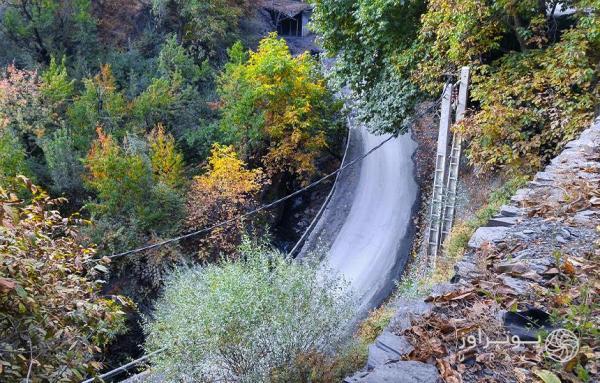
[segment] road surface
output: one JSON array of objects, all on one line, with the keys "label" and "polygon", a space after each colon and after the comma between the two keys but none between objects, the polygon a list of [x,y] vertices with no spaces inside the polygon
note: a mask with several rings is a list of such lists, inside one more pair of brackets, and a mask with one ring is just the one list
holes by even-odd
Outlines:
[{"label": "road surface", "polygon": [[[331,200],[302,249],[301,256],[316,252],[321,254],[325,261],[349,281],[359,301],[361,317],[377,306],[392,292],[395,283],[405,266],[409,255],[414,232],[412,217],[417,202],[418,192],[412,156],[417,146],[408,133],[388,142],[361,162],[344,171],[341,175]],[[346,162],[356,158],[386,139],[389,135],[374,135],[350,119],[350,146]]]}]

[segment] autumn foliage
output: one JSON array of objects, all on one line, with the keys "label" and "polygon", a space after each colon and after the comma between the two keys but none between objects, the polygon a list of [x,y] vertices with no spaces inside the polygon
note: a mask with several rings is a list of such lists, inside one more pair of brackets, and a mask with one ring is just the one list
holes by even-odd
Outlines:
[{"label": "autumn foliage", "polygon": [[[536,171],[560,152],[564,145],[589,125],[598,101],[598,50],[600,46],[600,15],[597,1],[579,0],[560,3],[566,8],[573,7],[574,13],[568,20],[560,19],[549,13],[556,11],[556,1],[479,1],[434,0],[429,2],[419,35],[418,64],[412,75],[421,88],[433,94],[438,93],[441,73],[457,73],[461,65],[472,65],[474,74],[471,96],[479,107],[459,129],[470,142],[469,155],[471,161],[486,170],[522,171],[529,172]],[[513,39],[513,45],[507,50],[507,35]]]},{"label": "autumn foliage", "polygon": [[80,245],[79,226],[84,222],[76,217],[63,217],[55,210],[62,200],[52,199],[26,179],[21,178],[33,196],[31,204],[24,204],[14,195],[0,187],[0,315],[0,381],[8,382],[17,381],[23,377],[35,377],[35,381],[79,381],[88,373],[102,369],[102,364],[94,359],[105,345],[124,329],[122,304],[129,304],[121,297],[102,297],[100,292],[106,270],[104,261],[94,262],[95,249]]},{"label": "autumn foliage", "polygon": [[21,70],[10,64],[0,75],[0,129],[10,128],[15,132],[39,135],[43,134],[44,126],[50,121],[46,115],[50,114],[48,109],[43,105],[41,97],[40,88],[41,83],[38,75],[36,71]]},{"label": "autumn foliage", "polygon": [[[85,179],[85,186],[97,196],[96,200],[86,205],[91,211],[96,222],[93,238],[100,240],[106,248],[113,252],[120,248],[138,246],[153,238],[172,235],[179,230],[183,211],[183,201],[180,189],[184,181],[182,156],[177,150],[172,136],[164,132],[161,126],[157,126],[146,138],[127,137],[121,143],[111,135],[107,134],[99,127],[97,131],[98,137],[93,143],[84,163],[86,168]],[[121,230],[123,226],[127,227],[126,231]]]},{"label": "autumn foliage", "polygon": [[327,138],[336,127],[336,115],[340,108],[340,104],[334,101],[324,79],[317,69],[317,62],[307,53],[292,58],[285,41],[273,34],[262,40],[256,52],[250,51],[248,58],[240,44],[234,45],[230,52],[230,61],[220,79],[220,89],[223,116],[221,127],[243,156],[248,159],[253,153],[264,153],[262,161],[268,173],[287,172],[304,181],[316,172],[316,159],[328,145]]},{"label": "autumn foliage", "polygon": [[140,154],[131,154],[123,152],[119,145],[112,136],[108,135],[99,127],[97,131],[99,137],[93,144],[87,158],[86,165],[88,172],[87,185],[98,193],[99,199],[103,202],[101,208],[108,212],[118,212],[133,207],[128,205],[142,203],[146,189],[150,182],[150,176],[143,158]]},{"label": "autumn foliage", "polygon": [[162,124],[158,124],[149,134],[148,139],[150,148],[149,153],[151,165],[156,180],[163,183],[168,186],[173,187],[181,186],[183,183],[183,168],[184,164],[182,154],[177,151],[174,138],[166,132]]},{"label": "autumn foliage", "polygon": [[[215,144],[211,152],[205,174],[194,179],[188,195],[186,226],[191,230],[203,229],[217,223],[233,219],[247,211],[256,204],[256,197],[265,184],[263,172],[259,169],[251,170],[246,169],[246,164],[239,158],[233,147]],[[216,228],[206,237],[201,240],[199,254],[201,258],[215,257],[221,254],[233,254],[241,240],[244,230],[244,220],[240,219],[222,227]]]},{"label": "autumn foliage", "polygon": [[407,131],[397,118],[412,113],[420,96],[439,97],[446,78],[458,75],[462,66],[471,66],[470,118],[459,127],[469,146],[467,154],[473,164],[485,171],[533,172],[538,170],[590,123],[599,100],[600,4],[599,0],[461,0],[373,1],[369,2],[314,0],[313,27],[321,37],[328,53],[336,57],[333,71],[337,80],[350,85],[355,95],[368,110],[357,115],[371,117],[366,121],[376,130],[394,133]]}]

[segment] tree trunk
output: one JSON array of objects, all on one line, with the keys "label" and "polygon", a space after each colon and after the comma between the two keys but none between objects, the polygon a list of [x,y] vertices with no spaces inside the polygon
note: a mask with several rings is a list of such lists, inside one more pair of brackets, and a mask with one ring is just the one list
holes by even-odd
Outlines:
[{"label": "tree trunk", "polygon": [[520,18],[517,14],[513,14],[515,15],[512,15],[513,23],[513,31],[514,31],[521,50],[523,52],[527,52],[528,50],[527,44],[523,38],[520,32],[523,28],[522,22]]}]

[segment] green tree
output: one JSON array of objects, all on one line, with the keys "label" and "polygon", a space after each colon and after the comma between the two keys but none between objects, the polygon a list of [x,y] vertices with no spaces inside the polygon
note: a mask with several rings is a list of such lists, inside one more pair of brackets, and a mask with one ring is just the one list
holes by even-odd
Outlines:
[{"label": "green tree", "polygon": [[345,0],[341,1],[319,0],[314,0],[313,27],[322,37],[325,50],[328,54],[337,56],[337,71],[350,86],[358,93],[368,89],[375,83],[380,80],[380,72],[384,70],[387,66],[395,63],[385,61],[410,47],[418,32],[419,20],[421,15],[425,10],[425,0],[379,0],[373,1],[363,0],[357,1]]},{"label": "green tree", "polygon": [[181,86],[182,79],[179,73],[173,78],[162,77],[153,79],[151,83],[132,103],[131,114],[133,126],[141,128],[143,132],[150,131],[157,123],[166,121],[174,110],[172,109],[178,100],[178,91]]},{"label": "green tree", "polygon": [[19,139],[14,135],[13,131],[0,128],[0,186],[7,188],[17,188],[19,183],[17,181],[16,176],[21,175],[29,175],[31,172],[27,163],[25,151]]},{"label": "green tree", "polygon": [[0,350],[2,365],[0,372],[0,381],[79,381],[89,373],[100,370],[104,365],[95,359],[103,347],[124,329],[123,304],[128,305],[128,301],[120,297],[102,297],[101,289],[106,268],[104,262],[91,262],[96,250],[81,245],[78,241],[79,227],[83,222],[76,217],[62,217],[55,208],[64,200],[53,200],[27,180],[23,179],[33,197],[31,205],[24,205],[6,190],[0,187],[0,225],[2,236],[0,244]]},{"label": "green tree", "polygon": [[219,92],[221,96],[221,108],[222,114],[221,127],[230,142],[235,144],[245,159],[255,155],[264,153],[262,161],[269,173],[287,172],[296,176],[299,180],[307,181],[316,171],[315,160],[328,143],[328,139],[339,127],[338,113],[341,105],[335,101],[313,58],[307,53],[292,58],[285,41],[273,34],[262,40],[256,52],[250,52],[247,58],[240,43],[236,44],[230,51],[230,59],[219,79]]},{"label": "green tree", "polygon": [[208,61],[204,61],[202,65],[197,65],[182,45],[179,44],[175,35],[171,35],[166,40],[160,52],[158,59],[158,69],[160,74],[170,79],[176,79],[178,73],[184,81],[191,83],[195,83],[208,75],[210,70],[207,65]]},{"label": "green tree", "polygon": [[125,136],[124,121],[128,111],[127,101],[122,93],[117,89],[114,77],[111,70],[110,65],[102,65],[100,73],[93,78],[85,79],[83,92],[74,101],[67,110],[68,124],[72,128],[77,147],[84,151],[87,151],[91,142],[94,138],[95,131],[98,126],[102,126],[107,132],[121,138]]},{"label": "green tree", "polygon": [[340,85],[348,85],[357,104],[359,121],[365,123],[370,130],[390,132],[406,131],[405,122],[417,99],[417,89],[410,81],[410,77],[399,68],[405,65],[406,56],[402,53],[410,48],[417,36],[420,24],[420,16],[425,10],[426,1],[422,0],[344,0],[340,1],[324,0],[313,0],[314,10],[312,20],[312,27],[321,37],[327,55],[336,58],[333,68],[334,77]]},{"label": "green tree", "polygon": [[52,134],[43,138],[41,144],[49,175],[51,179],[51,191],[58,194],[66,193],[71,201],[77,205],[86,195],[83,183],[84,168],[81,160],[83,156],[81,151],[76,148],[74,139],[69,129],[65,128],[60,128]]},{"label": "green tree", "polygon": [[203,268],[180,269],[168,280],[164,294],[158,302],[152,318],[148,318],[144,326],[147,335],[145,347],[147,353],[166,347],[168,351],[151,357],[151,364],[166,381],[194,380],[200,381],[270,382],[274,370],[289,370],[300,355],[316,352],[328,353],[336,351],[345,341],[355,313],[354,300],[346,284],[333,272],[323,269],[316,263],[290,261],[274,250],[246,243],[241,250],[240,262],[225,261],[219,265],[209,265]]},{"label": "green tree", "polygon": [[75,81],[68,76],[66,65],[66,56],[63,57],[59,64],[54,56],[52,57],[49,66],[41,75],[41,79],[40,90],[42,95],[47,103],[52,106],[54,113],[64,114],[66,106],[75,93]]},{"label": "green tree", "polygon": [[188,160],[201,162],[207,158],[213,143],[222,141],[215,120],[219,117],[213,106],[216,96],[214,79],[215,69],[209,65],[209,60],[204,60],[198,65],[183,45],[178,43],[174,34],[166,39],[158,57],[158,76],[165,79],[172,84],[179,84],[178,88],[173,91],[175,98],[169,109],[169,113],[165,113],[162,122],[167,130],[175,137],[185,154]]},{"label": "green tree", "polygon": [[[85,161],[86,172],[85,185],[98,196],[95,202],[88,205],[97,219],[111,222],[114,226],[111,230],[115,235],[99,232],[95,233],[95,239],[105,235],[115,241],[107,240],[101,244],[111,249],[126,248],[139,245],[150,239],[154,235],[170,235],[178,230],[183,215],[183,201],[179,187],[183,182],[178,179],[181,175],[183,165],[181,156],[176,150],[172,137],[156,131],[150,138],[150,144],[144,139],[128,136],[122,147],[113,137],[98,129],[98,139],[93,143]],[[156,156],[161,155],[160,161]]]},{"label": "green tree", "polygon": [[191,51],[197,62],[202,62],[207,59],[223,59],[224,48],[236,40],[241,17],[250,13],[255,5],[255,1],[249,0],[235,1],[229,0],[154,0],[152,2],[154,12],[170,27]]},{"label": "green tree", "polygon": [[159,124],[151,131],[148,137],[149,147],[149,155],[152,168],[156,182],[160,182],[172,188],[176,188],[182,185],[184,181],[183,166],[184,168],[183,156],[176,150],[175,141],[173,137],[165,133],[163,126]]},{"label": "green tree", "polygon": [[88,171],[86,182],[87,186],[96,192],[100,203],[98,210],[110,214],[117,214],[136,209],[144,209],[144,203],[149,189],[152,183],[152,174],[150,166],[141,153],[126,153],[119,145],[112,136],[105,134],[99,127],[98,132],[98,139],[94,142],[86,159],[86,167]]},{"label": "green tree", "polygon": [[77,54],[82,55],[93,50],[94,39],[89,37],[95,33],[96,22],[91,14],[91,0],[5,0],[0,3],[3,9],[1,18],[2,24],[3,36],[11,40],[14,44],[15,49],[24,50],[31,53],[38,62],[49,64],[52,56],[59,57],[64,54],[71,56]]}]

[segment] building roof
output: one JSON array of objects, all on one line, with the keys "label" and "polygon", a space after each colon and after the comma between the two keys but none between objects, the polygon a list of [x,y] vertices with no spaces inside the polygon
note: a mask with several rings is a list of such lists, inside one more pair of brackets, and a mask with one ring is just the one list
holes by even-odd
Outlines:
[{"label": "building roof", "polygon": [[312,6],[301,1],[289,0],[262,0],[262,7],[268,10],[273,11],[279,12],[289,17],[293,17],[306,10],[312,9]]}]

